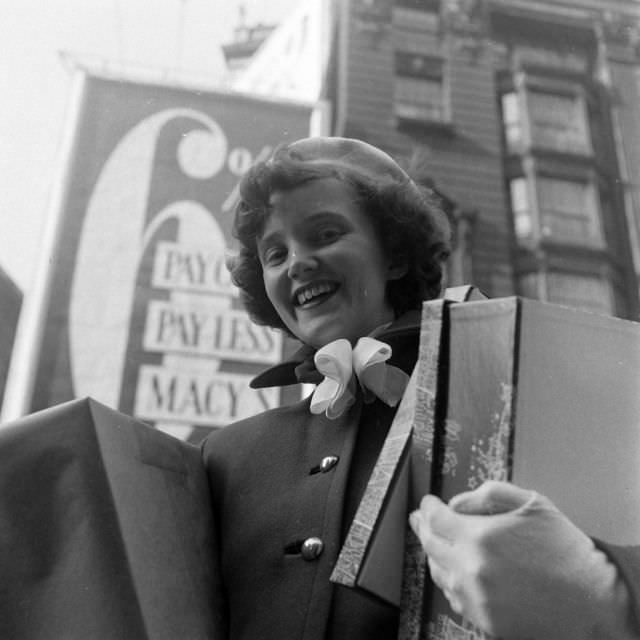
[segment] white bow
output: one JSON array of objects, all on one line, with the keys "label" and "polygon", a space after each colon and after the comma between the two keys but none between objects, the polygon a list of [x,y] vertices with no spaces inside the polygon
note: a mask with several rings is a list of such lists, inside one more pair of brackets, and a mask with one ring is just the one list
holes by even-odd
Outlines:
[{"label": "white bow", "polygon": [[390,345],[372,338],[364,337],[359,339],[353,350],[347,339],[338,339],[326,345],[316,352],[314,359],[317,370],[326,377],[318,386],[312,396],[310,409],[313,414],[325,413],[328,418],[333,419],[337,418],[354,403],[356,395],[356,377],[363,391],[365,402],[371,402],[377,397],[390,406],[395,406],[400,400],[410,377],[399,368],[386,364],[392,352]]}]

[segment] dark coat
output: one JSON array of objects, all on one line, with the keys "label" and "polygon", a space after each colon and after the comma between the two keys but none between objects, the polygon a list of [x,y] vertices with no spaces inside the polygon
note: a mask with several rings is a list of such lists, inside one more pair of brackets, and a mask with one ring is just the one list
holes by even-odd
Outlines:
[{"label": "dark coat", "polygon": [[[208,438],[203,449],[219,526],[223,580],[227,594],[231,638],[253,640],[284,638],[323,638],[331,602],[330,576],[340,548],[341,513],[360,409],[359,404],[336,421],[309,414],[309,401],[288,408],[276,409],[218,432]],[[307,560],[302,554],[301,543],[314,536],[322,541],[323,549],[319,556]],[[339,463],[327,472],[312,473],[326,455],[339,457]]]}]

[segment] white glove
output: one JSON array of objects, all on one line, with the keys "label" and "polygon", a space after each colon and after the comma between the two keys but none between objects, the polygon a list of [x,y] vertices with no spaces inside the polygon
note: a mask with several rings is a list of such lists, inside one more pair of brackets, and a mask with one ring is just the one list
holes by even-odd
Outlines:
[{"label": "white glove", "polygon": [[426,553],[433,582],[441,588],[454,610],[488,633],[505,639],[567,640],[639,638],[634,633],[628,592],[615,567],[584,533],[580,530],[545,497],[504,482],[490,481],[473,491],[456,495],[447,506],[435,496],[425,495],[418,510],[411,514],[410,522]]}]

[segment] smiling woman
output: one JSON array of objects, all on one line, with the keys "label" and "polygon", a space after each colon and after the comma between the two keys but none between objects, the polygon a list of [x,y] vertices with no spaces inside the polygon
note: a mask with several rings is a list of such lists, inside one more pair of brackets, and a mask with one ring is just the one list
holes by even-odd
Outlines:
[{"label": "smiling woman", "polygon": [[[232,279],[240,287],[246,306],[255,322],[278,328],[301,340],[301,355],[287,366],[274,368],[267,381],[277,385],[322,378],[328,366],[344,374],[339,384],[326,379],[309,399],[265,413],[212,434],[202,446],[220,529],[220,549],[231,639],[286,638],[373,640],[397,636],[398,614],[394,607],[328,582],[338,551],[366,484],[417,355],[419,309],[423,301],[441,293],[442,263],[448,252],[448,224],[429,193],[416,185],[391,157],[365,142],[340,138],[307,138],[284,147],[251,169],[242,180],[234,227],[241,251],[231,264]],[[361,392],[369,365],[384,371],[384,387]],[[275,380],[275,371],[291,374]]]}]

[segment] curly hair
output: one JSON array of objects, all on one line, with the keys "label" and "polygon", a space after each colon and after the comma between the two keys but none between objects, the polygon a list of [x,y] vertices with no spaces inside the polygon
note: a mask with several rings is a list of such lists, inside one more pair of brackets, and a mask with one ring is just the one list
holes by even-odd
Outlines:
[{"label": "curly hair", "polygon": [[262,268],[257,249],[257,243],[270,212],[270,199],[273,192],[291,190],[313,180],[333,177],[344,181],[354,188],[358,204],[370,219],[378,239],[387,257],[402,260],[408,267],[406,274],[399,279],[387,282],[387,298],[397,318],[408,310],[420,309],[422,301],[437,297],[441,292],[444,262],[449,252],[449,224],[434,195],[429,189],[417,185],[400,170],[407,180],[373,180],[367,175],[340,163],[310,162],[291,152],[290,145],[276,150],[269,160],[254,165],[241,180],[239,186],[239,200],[236,206],[233,233],[239,242],[239,253],[228,260],[232,281],[240,288],[242,300],[250,316],[256,323],[284,330],[291,335],[268,298],[264,285]]}]

